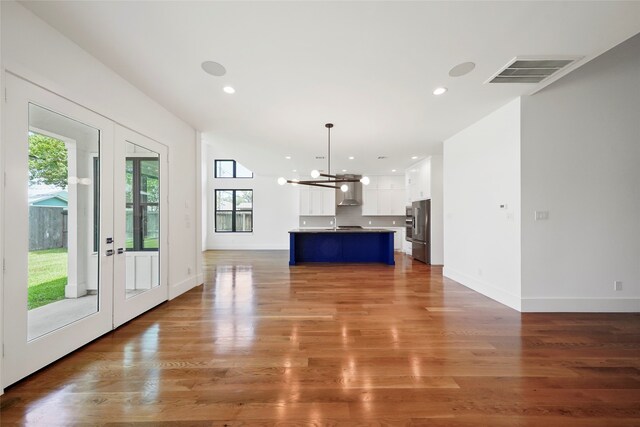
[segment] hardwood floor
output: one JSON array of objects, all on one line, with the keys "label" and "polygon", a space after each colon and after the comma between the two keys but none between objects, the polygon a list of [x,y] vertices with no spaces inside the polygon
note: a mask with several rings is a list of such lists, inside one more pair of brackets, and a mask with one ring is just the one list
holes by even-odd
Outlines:
[{"label": "hardwood floor", "polygon": [[178,426],[303,425],[554,426],[640,426],[640,314],[520,314],[443,277],[441,268],[429,267],[397,253],[395,268],[384,265],[303,265],[289,268],[287,252],[235,252],[206,253],[206,284],[164,304],[6,390],[0,401],[2,426],[27,423],[35,425]]}]

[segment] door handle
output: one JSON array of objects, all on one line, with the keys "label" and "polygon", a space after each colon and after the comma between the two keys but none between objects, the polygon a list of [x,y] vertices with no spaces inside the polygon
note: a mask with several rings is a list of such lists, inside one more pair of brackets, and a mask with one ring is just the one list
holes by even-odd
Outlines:
[{"label": "door handle", "polygon": [[105,255],[108,256],[112,256],[114,254],[114,250],[110,249],[106,251]]},{"label": "door handle", "polygon": [[124,249],[122,248],[118,248],[117,251],[118,254],[122,254],[124,253]]}]

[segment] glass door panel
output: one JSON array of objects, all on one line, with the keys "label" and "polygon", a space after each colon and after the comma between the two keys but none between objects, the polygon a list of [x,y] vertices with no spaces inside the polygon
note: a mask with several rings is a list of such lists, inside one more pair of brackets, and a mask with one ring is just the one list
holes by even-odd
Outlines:
[{"label": "glass door panel", "polygon": [[100,283],[97,253],[95,249],[99,239],[99,205],[99,191],[94,178],[99,175],[99,169],[100,137],[99,130],[32,103],[29,106],[28,159],[29,179],[27,191],[28,197],[28,341],[32,340],[97,312],[99,308],[98,297]]},{"label": "glass door panel", "polygon": [[125,190],[126,194],[126,202],[124,207],[126,216],[126,281],[125,296],[129,298],[159,286],[159,249],[160,227],[159,195],[160,191],[159,154],[140,146],[127,141],[126,168],[125,174],[126,178]]},{"label": "glass door panel", "polygon": [[169,298],[166,274],[166,250],[163,250],[163,244],[166,240],[166,184],[166,147],[150,139],[122,127],[117,127],[116,135],[115,201],[116,199],[115,221],[117,252],[115,263],[114,304],[114,325],[118,326]]}]

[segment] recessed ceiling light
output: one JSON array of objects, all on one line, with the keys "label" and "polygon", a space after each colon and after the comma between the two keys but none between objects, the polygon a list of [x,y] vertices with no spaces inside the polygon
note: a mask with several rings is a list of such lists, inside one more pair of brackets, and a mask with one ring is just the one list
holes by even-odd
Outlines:
[{"label": "recessed ceiling light", "polygon": [[342,169],[342,172],[347,172],[347,169]]},{"label": "recessed ceiling light", "polygon": [[285,156],[285,159],[290,160],[291,158],[291,156]]},{"label": "recessed ceiling light", "polygon": [[396,172],[396,169],[393,169],[390,171],[395,172]]},{"label": "recessed ceiling light", "polygon": [[348,159],[350,160],[352,160],[356,157],[352,156],[349,156]]},{"label": "recessed ceiling light", "polygon": [[418,156],[412,156],[412,157],[410,158],[414,160],[418,158]]},{"label": "recessed ceiling light", "polygon": [[447,88],[443,87],[437,87],[433,92],[434,95],[440,95],[444,94],[447,90]]},{"label": "recessed ceiling light", "polygon": [[212,61],[206,61],[201,64],[202,69],[207,73],[214,76],[218,77],[223,76],[226,74],[226,70],[224,66],[223,66],[219,63]]},{"label": "recessed ceiling light", "polygon": [[294,172],[294,173],[298,171],[295,169],[291,171]]},{"label": "recessed ceiling light", "polygon": [[235,93],[235,89],[233,87],[229,86],[225,86],[223,89],[224,92],[228,94],[233,94]]}]

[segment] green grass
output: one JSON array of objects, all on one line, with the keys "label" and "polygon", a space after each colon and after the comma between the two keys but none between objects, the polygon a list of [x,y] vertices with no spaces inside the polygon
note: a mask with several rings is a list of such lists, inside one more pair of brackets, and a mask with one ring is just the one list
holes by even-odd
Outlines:
[{"label": "green grass", "polygon": [[29,310],[46,305],[65,298],[65,286],[67,283],[67,277],[61,278],[35,286],[28,289],[28,308]]},{"label": "green grass", "polygon": [[[143,243],[145,248],[149,249],[154,248],[152,249],[157,249],[159,245],[159,243],[158,238],[146,238]],[[133,238],[127,238],[126,243],[126,248],[133,248]]]},{"label": "green grass", "polygon": [[28,265],[28,310],[35,308],[63,299],[65,295],[64,290],[67,280],[67,261],[68,257],[66,249],[62,248],[60,249],[54,249],[29,252]]}]

